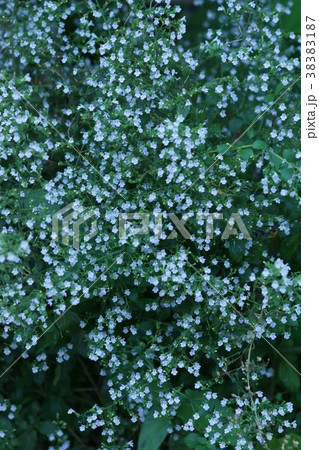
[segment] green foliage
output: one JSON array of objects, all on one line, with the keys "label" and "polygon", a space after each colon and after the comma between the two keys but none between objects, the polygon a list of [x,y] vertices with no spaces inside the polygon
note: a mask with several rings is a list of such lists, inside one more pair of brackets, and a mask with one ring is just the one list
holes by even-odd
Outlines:
[{"label": "green foliage", "polygon": [[[299,449],[300,443],[299,317],[300,313],[300,117],[299,68],[298,5],[229,0],[185,2],[135,1],[69,0],[0,0],[0,79],[0,306],[1,346],[0,449],[59,450],[69,449],[146,450],[205,450]],[[121,224],[128,213],[148,214],[149,233],[136,234],[142,222],[136,217],[126,223],[127,237],[121,235]],[[191,238],[185,238],[170,218],[173,213],[184,224]],[[79,232],[78,248],[72,241],[78,224]],[[249,235],[233,219],[239,215]],[[94,213],[84,221],[84,212]]]},{"label": "green foliage", "polygon": [[170,424],[169,418],[164,417],[154,418],[151,416],[146,418],[141,428],[138,441],[138,450],[155,450],[159,449],[167,434],[167,430]]}]

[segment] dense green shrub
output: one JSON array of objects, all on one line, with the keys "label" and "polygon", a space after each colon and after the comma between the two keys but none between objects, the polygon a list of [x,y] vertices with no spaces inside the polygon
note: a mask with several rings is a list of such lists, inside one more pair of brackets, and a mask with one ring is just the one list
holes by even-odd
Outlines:
[{"label": "dense green shrub", "polygon": [[[164,1],[0,0],[1,71],[0,100],[0,196],[1,351],[0,448],[51,449],[210,449],[298,448],[299,421],[299,286],[299,41],[294,32],[283,29],[280,18],[290,15],[292,4],[257,1],[217,0],[179,6]],[[61,228],[54,234],[54,213],[71,204],[93,211],[94,217],[82,223],[79,247],[63,244]],[[134,234],[132,221],[126,238],[119,237],[120,219],[126,212],[150,215],[150,234]],[[190,240],[178,233],[167,239],[175,228],[168,215],[184,216]],[[223,214],[214,224],[213,238],[205,236],[206,219],[198,219],[198,214]],[[239,214],[250,237],[238,232],[231,219],[234,213]],[[98,231],[89,241],[84,239],[95,219]],[[159,216],[163,223],[162,236],[158,236]]]}]

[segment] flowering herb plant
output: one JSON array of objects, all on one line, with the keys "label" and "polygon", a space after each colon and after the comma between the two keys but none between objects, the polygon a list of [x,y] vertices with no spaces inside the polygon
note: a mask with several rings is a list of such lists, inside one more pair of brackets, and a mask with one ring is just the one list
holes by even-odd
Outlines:
[{"label": "flowering herb plant", "polygon": [[[0,0],[1,69],[0,74],[0,217],[1,346],[0,448],[9,449],[184,449],[299,449],[299,364],[300,266],[299,253],[300,153],[299,36],[282,25],[292,12],[293,2],[219,0],[184,2],[129,0],[123,1],[81,0]],[[71,209],[80,215],[82,210],[91,211],[90,219],[70,213]],[[132,217],[121,235],[123,219]],[[146,217],[146,228],[141,227],[140,217]]]}]

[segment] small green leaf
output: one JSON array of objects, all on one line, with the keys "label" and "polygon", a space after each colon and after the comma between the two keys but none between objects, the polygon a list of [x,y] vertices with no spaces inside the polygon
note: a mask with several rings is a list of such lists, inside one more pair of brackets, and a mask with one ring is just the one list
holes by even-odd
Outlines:
[{"label": "small green leaf", "polygon": [[199,443],[200,445],[200,440],[201,436],[199,434],[195,433],[189,433],[184,439],[184,441],[187,447],[190,448],[195,448]]},{"label": "small green leaf", "polygon": [[190,111],[190,106],[179,106],[177,110],[178,115],[180,115],[185,119],[188,115]]},{"label": "small green leaf", "polygon": [[256,140],[253,144],[253,148],[258,150],[262,149],[266,149],[268,147],[266,143],[264,141],[260,140]]},{"label": "small green leaf", "polygon": [[250,148],[242,148],[244,149],[239,149],[238,154],[239,152],[239,155],[242,159],[247,160],[254,154],[252,149]]},{"label": "small green leaf", "polygon": [[234,238],[229,240],[229,254],[232,259],[237,262],[239,262],[243,259],[245,252],[246,242],[247,241]]},{"label": "small green leaf", "polygon": [[250,128],[247,134],[247,135],[249,139],[253,139],[255,135],[256,134],[254,129],[252,128]]},{"label": "small green leaf", "polygon": [[37,438],[37,434],[35,430],[31,430],[31,431],[24,435],[23,442],[23,446],[25,450],[33,450],[36,448]]},{"label": "small green leaf", "polygon": [[283,152],[284,159],[287,161],[292,163],[296,161],[296,155],[295,151],[294,151],[290,149],[285,149]]},{"label": "small green leaf", "polygon": [[236,118],[231,118],[229,122],[229,128],[231,132],[235,132],[240,131],[241,127],[243,123],[244,122],[240,119]]},{"label": "small green leaf", "polygon": [[278,166],[282,164],[283,160],[281,157],[274,152],[273,151],[269,151],[269,159],[274,165]]},{"label": "small green leaf", "polygon": [[57,431],[57,426],[52,423],[52,421],[46,421],[42,422],[39,422],[36,427],[41,434],[48,436],[48,435]]},{"label": "small green leaf", "polygon": [[43,208],[48,212],[52,212],[56,210],[58,206],[50,204],[46,198],[47,191],[43,189],[29,189],[25,191],[25,196],[20,199],[19,199],[21,206],[22,209],[26,209],[29,210],[33,208],[34,207],[39,207]]},{"label": "small green leaf", "polygon": [[164,440],[167,434],[167,428],[169,427],[170,423],[169,419],[166,417],[153,418],[152,416],[148,416],[142,425],[138,441],[138,450],[158,450],[160,446]]},{"label": "small green leaf", "polygon": [[298,392],[300,388],[300,376],[289,366],[285,363],[281,363],[279,367],[279,378],[282,383],[291,391],[296,392]]},{"label": "small green leaf", "polygon": [[294,173],[295,172],[291,169],[284,167],[286,168],[281,169],[280,173],[281,177],[284,181],[288,181],[293,177]]},{"label": "small green leaf", "polygon": [[268,94],[267,96],[266,94],[265,101],[267,103],[271,103],[273,102],[275,98],[274,94]]},{"label": "small green leaf", "polygon": [[[301,437],[295,434],[290,434],[280,438],[274,439],[269,442],[267,442],[267,447],[271,450],[300,450],[301,448]],[[265,447],[261,445],[256,446],[256,450],[264,450]]]},{"label": "small green leaf", "polygon": [[222,144],[218,146],[217,149],[218,153],[223,154],[226,152],[227,152],[227,151],[230,146],[230,144]]}]

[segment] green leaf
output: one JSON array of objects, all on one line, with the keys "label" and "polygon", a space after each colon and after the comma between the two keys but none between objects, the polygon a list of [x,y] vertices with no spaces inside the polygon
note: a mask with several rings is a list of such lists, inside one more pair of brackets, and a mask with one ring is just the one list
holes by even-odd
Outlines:
[{"label": "green leaf", "polygon": [[296,392],[298,392],[300,388],[300,377],[290,366],[283,362],[283,363],[280,364],[279,369],[279,378],[282,383],[291,391]]},{"label": "green leaf", "polygon": [[185,444],[183,440],[182,439],[178,439],[176,442],[175,438],[174,440],[172,434],[169,439],[168,445],[168,449],[171,450],[185,450]]},{"label": "green leaf", "polygon": [[282,164],[283,160],[281,157],[274,152],[269,150],[269,159],[274,165],[278,166]]},{"label": "green leaf", "polygon": [[57,431],[57,426],[52,423],[52,421],[51,421],[47,420],[49,421],[39,422],[36,426],[39,432],[44,435],[48,436],[48,435]]},{"label": "green leaf", "polygon": [[238,154],[239,152],[239,155],[242,159],[247,160],[254,154],[252,149],[250,148],[242,148],[244,149],[239,149]]},{"label": "green leaf", "polygon": [[296,162],[296,155],[295,151],[294,151],[290,149],[284,149],[283,154],[285,160],[292,163],[295,162]]},{"label": "green leaf", "polygon": [[170,423],[169,419],[166,417],[153,418],[152,415],[147,417],[142,425],[138,441],[138,450],[158,450],[160,446],[164,440],[167,434],[167,428],[169,427]]},{"label": "green leaf", "polygon": [[218,146],[217,149],[218,153],[223,154],[225,153],[230,146],[230,144],[222,144]]},{"label": "green leaf", "polygon": [[177,114],[180,115],[185,119],[188,115],[190,111],[190,106],[179,106],[177,110]]},{"label": "green leaf", "polygon": [[37,434],[35,430],[31,430],[31,431],[24,435],[23,442],[23,448],[26,450],[34,450],[36,447],[37,438]]},{"label": "green leaf", "polygon": [[178,409],[178,417],[182,418],[181,419],[186,421],[193,416],[193,410],[191,402],[182,402],[179,408]]},{"label": "green leaf", "polygon": [[31,210],[35,207],[39,207],[43,208],[47,212],[53,212],[58,209],[57,205],[50,204],[46,198],[47,191],[43,189],[29,189],[25,191],[25,196],[20,198],[19,201],[22,209]]},{"label": "green leaf", "polygon": [[286,167],[282,169],[281,169],[280,173],[281,177],[284,181],[288,181],[293,177],[294,173],[294,171],[293,170]]},{"label": "green leaf", "polygon": [[233,239],[229,239],[229,252],[230,256],[234,261],[239,262],[243,259],[245,251],[246,243],[246,242],[247,241],[234,238]]},{"label": "green leaf", "polygon": [[253,144],[253,148],[256,149],[261,150],[259,149],[264,149],[268,148],[267,144],[264,141],[260,140],[256,140]]},{"label": "green leaf", "polygon": [[268,94],[267,96],[266,94],[265,101],[267,103],[272,103],[275,99],[275,98],[274,94]]},{"label": "green leaf", "polygon": [[[294,434],[290,434],[283,437],[284,438],[274,439],[269,442],[267,442],[267,447],[271,450],[300,450],[301,448],[301,439],[299,435]],[[263,450],[266,448],[265,447],[261,445],[257,445],[256,450]]]},{"label": "green leaf", "polygon": [[244,122],[240,119],[236,118],[231,118],[229,122],[229,128],[231,132],[235,132],[240,131],[241,127],[243,123]]},{"label": "green leaf", "polygon": [[248,131],[247,135],[249,139],[253,139],[255,135],[256,134],[254,129],[252,128],[251,127]]},{"label": "green leaf", "polygon": [[73,311],[71,310],[62,316],[57,325],[61,332],[64,331],[69,331],[73,329],[77,326],[80,321],[80,317]]},{"label": "green leaf", "polygon": [[41,410],[42,408],[42,416],[46,418],[48,420],[52,420],[52,416],[55,417],[57,413],[62,414],[68,406],[64,403],[63,399],[60,398],[56,395],[53,394],[44,401]]},{"label": "green leaf", "polygon": [[5,417],[0,417],[0,430],[12,431],[14,428],[11,421]]},{"label": "green leaf", "polygon": [[188,448],[195,448],[199,443],[200,445],[200,440],[201,436],[199,434],[195,433],[191,433],[185,437],[184,440],[185,443]]}]

